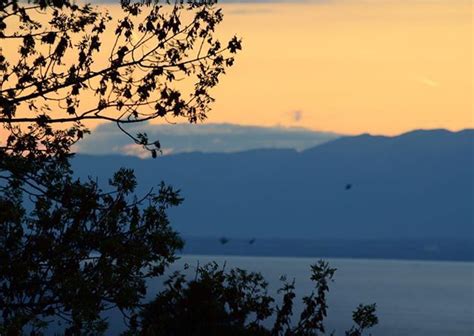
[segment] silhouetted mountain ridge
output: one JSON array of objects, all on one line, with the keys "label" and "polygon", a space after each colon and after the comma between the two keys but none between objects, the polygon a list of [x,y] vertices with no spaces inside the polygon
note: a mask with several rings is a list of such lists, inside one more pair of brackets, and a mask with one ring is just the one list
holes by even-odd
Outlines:
[{"label": "silhouetted mountain ridge", "polygon": [[97,175],[105,182],[112,172],[122,165],[135,169],[142,192],[163,180],[182,190],[186,202],[171,213],[176,228],[184,234],[196,237],[223,236],[233,237],[329,239],[473,239],[473,181],[474,129],[457,132],[442,130],[417,130],[394,137],[363,135],[340,138],[300,152],[290,149],[266,149],[232,153],[186,153],[161,157],[156,160],[143,160],[132,157],[116,156],[94,156],[78,155],[75,159],[75,167],[80,175]]}]

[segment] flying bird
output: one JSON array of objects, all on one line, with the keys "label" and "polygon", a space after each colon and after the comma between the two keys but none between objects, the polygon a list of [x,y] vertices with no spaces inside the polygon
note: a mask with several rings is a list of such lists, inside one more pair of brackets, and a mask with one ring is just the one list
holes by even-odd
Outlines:
[{"label": "flying bird", "polygon": [[253,244],[255,242],[255,238],[253,238],[249,240],[249,244]]},{"label": "flying bird", "polygon": [[229,242],[229,239],[225,237],[221,237],[219,240],[219,242],[223,245]]},{"label": "flying bird", "polygon": [[352,184],[346,184],[345,189],[346,190],[348,190],[352,188]]}]

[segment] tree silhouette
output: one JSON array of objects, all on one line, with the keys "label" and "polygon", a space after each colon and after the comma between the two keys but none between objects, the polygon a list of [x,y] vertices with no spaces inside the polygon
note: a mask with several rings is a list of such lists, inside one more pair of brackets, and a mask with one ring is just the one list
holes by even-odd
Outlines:
[{"label": "tree silhouette", "polygon": [[[32,3],[23,3],[16,0],[1,0],[0,5],[0,37],[2,44],[0,55],[0,123],[10,133],[4,148],[11,151],[58,151],[49,144],[58,139],[64,139],[62,145],[66,151],[71,143],[81,138],[86,130],[84,122],[90,120],[114,122],[137,143],[152,151],[153,156],[160,147],[159,142],[149,141],[146,134],[128,134],[124,125],[159,118],[186,118],[191,122],[204,120],[213,100],[209,92],[218,82],[225,69],[235,63],[232,55],[241,49],[241,41],[235,36],[224,44],[213,36],[216,28],[223,18],[222,11],[210,2],[191,2],[187,4],[131,3],[125,0],[121,2],[121,18],[115,23],[108,12],[89,5],[78,5],[68,0],[39,0]],[[107,29],[114,31],[113,41],[104,44],[103,37]],[[17,53],[6,52],[7,47],[18,48]]]},{"label": "tree silhouette", "polygon": [[[72,146],[88,132],[86,121],[113,122],[137,144],[143,146],[155,158],[160,150],[160,142],[148,139],[146,133],[130,134],[125,125],[155,119],[186,118],[191,124],[205,119],[213,99],[209,92],[234,61],[233,55],[242,47],[237,36],[224,43],[215,38],[215,29],[223,18],[222,11],[212,3],[165,4],[120,2],[120,20],[115,23],[109,13],[91,5],[80,5],[68,0],[35,0],[28,2],[0,0],[0,155],[0,335],[43,334],[52,322],[61,322],[61,331],[66,335],[98,335],[108,330],[102,312],[114,308],[120,309],[129,326],[128,334],[161,335],[316,335],[325,333],[323,321],[327,313],[326,294],[335,271],[322,262],[312,267],[315,292],[304,298],[304,308],[298,323],[292,325],[294,283],[284,282],[282,306],[272,306],[274,299],[266,293],[267,284],[260,274],[237,269],[227,273],[213,265],[197,268],[195,281],[187,281],[183,275],[175,274],[166,283],[166,287],[152,303],[142,306],[147,289],[145,280],[162,275],[184,243],[169,224],[166,210],[183,202],[177,190],[157,181],[158,187],[141,196],[134,195],[137,183],[133,171],[122,168],[113,175],[106,187],[91,178],[81,180],[75,177],[71,168]],[[355,325],[346,335],[357,336],[376,323],[375,306],[360,306],[354,314]],[[273,327],[269,330],[261,323],[273,314],[277,315]],[[105,33],[111,29],[115,37],[104,44]]]},{"label": "tree silhouette", "polygon": [[[311,266],[311,279],[314,283],[314,291],[303,298],[303,307],[298,320],[294,321],[295,281],[289,282],[282,277],[282,286],[277,292],[283,296],[281,302],[275,306],[275,300],[268,292],[268,285],[262,275],[237,268],[226,271],[215,263],[197,267],[194,278],[190,280],[182,273],[176,271],[165,283],[165,287],[152,302],[146,305],[137,319],[133,321],[129,335],[166,336],[219,336],[223,335],[238,336],[296,336],[325,335],[326,331],[324,321],[327,315],[327,294],[336,270],[322,260]],[[375,305],[360,305],[353,313],[354,326],[344,334],[348,336],[361,336],[365,331],[378,323],[375,313]]]},{"label": "tree silhouette", "polygon": [[[182,247],[182,241],[170,227],[166,212],[169,207],[178,205],[182,200],[173,188],[157,181],[158,188],[142,196],[133,195],[137,184],[132,170],[121,169],[110,179],[108,187],[101,187],[94,179],[80,180],[74,177],[70,164],[71,146],[89,132],[84,122],[91,120],[113,122],[136,143],[145,147],[155,157],[160,149],[159,141],[150,141],[145,133],[131,135],[125,128],[127,124],[160,118],[186,118],[190,123],[204,120],[213,100],[209,91],[234,61],[232,55],[242,47],[236,37],[223,44],[213,36],[223,17],[221,10],[211,3],[167,4],[121,2],[120,18],[116,23],[105,10],[89,5],[78,5],[68,0],[37,0],[30,2],[0,0],[0,133],[0,296],[1,320],[0,334],[17,335],[29,330],[33,336],[42,333],[52,320],[60,320],[66,335],[99,334],[108,327],[101,313],[116,306],[127,317],[135,312],[146,292],[145,279],[163,274],[165,267],[175,260],[175,252]],[[104,44],[104,34],[112,28],[114,40]]]}]

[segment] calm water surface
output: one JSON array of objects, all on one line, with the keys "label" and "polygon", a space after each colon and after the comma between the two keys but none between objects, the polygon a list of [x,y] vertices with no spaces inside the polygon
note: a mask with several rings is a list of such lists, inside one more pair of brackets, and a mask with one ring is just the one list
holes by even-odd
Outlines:
[{"label": "calm water surface", "polygon": [[[380,322],[378,326],[370,331],[373,335],[392,336],[439,336],[474,336],[474,263],[464,262],[402,261],[392,260],[327,259],[332,267],[337,267],[335,281],[330,288],[329,299],[329,314],[326,325],[328,330],[336,330],[336,335],[344,335],[344,331],[351,327],[351,312],[360,303],[376,303]],[[252,257],[220,256],[193,256],[185,255],[169,270],[183,269],[184,264],[195,265],[215,261],[221,264],[226,263],[226,268],[237,267],[261,272],[270,284],[270,290],[273,294],[278,289],[280,276],[285,275],[290,279],[295,277],[297,298],[310,293],[312,289],[312,283],[309,279],[310,273],[310,265],[318,260],[311,258]],[[150,298],[160,287],[161,280],[150,284]],[[115,334],[119,327],[116,323],[111,322],[110,334]],[[301,305],[297,303],[296,310],[301,309]]]}]

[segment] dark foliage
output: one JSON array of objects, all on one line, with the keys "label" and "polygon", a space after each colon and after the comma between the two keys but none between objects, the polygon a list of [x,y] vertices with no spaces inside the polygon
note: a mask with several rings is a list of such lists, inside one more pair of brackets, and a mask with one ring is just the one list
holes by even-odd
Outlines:
[{"label": "dark foliage", "polygon": [[[303,297],[304,306],[298,321],[292,321],[295,295],[295,283],[282,278],[283,284],[278,293],[282,295],[281,303],[275,306],[275,300],[267,291],[268,284],[261,275],[236,268],[227,272],[214,263],[197,268],[194,279],[188,280],[184,274],[176,271],[165,283],[165,289],[158,294],[154,301],[145,306],[140,316],[134,322],[134,326],[127,334],[132,335],[163,336],[183,336],[187,335],[202,336],[218,336],[222,335],[237,336],[251,335],[256,336],[304,336],[325,334],[324,321],[327,315],[327,294],[335,272],[326,262],[320,261],[311,267],[315,290],[309,295]],[[353,312],[354,327],[346,332],[346,336],[359,336],[378,322],[375,312],[375,305],[360,306]]]},{"label": "dark foliage", "polygon": [[[159,335],[317,335],[325,332],[323,321],[327,314],[326,295],[335,270],[322,262],[312,267],[315,292],[303,298],[304,309],[297,324],[292,323],[294,284],[285,282],[280,292],[284,296],[281,306],[273,307],[274,299],[267,294],[267,284],[261,275],[236,269],[226,273],[215,265],[198,268],[195,280],[189,281],[177,272],[166,283],[166,289],[139,314],[147,289],[145,281],[163,274],[167,265],[175,260],[175,252],[182,247],[182,242],[170,226],[165,210],[182,202],[178,192],[164,184],[140,197],[135,195],[136,181],[132,170],[121,169],[110,179],[108,187],[102,187],[94,179],[78,180],[70,168],[71,147],[88,132],[85,122],[91,120],[114,122],[126,134],[156,157],[161,143],[149,140],[145,133],[131,135],[125,125],[158,118],[186,118],[190,123],[204,120],[213,100],[209,91],[234,62],[233,55],[241,48],[240,40],[234,37],[224,45],[214,37],[215,28],[223,18],[222,11],[210,3],[170,4],[121,2],[122,17],[115,24],[113,46],[104,51],[103,37],[112,20],[108,13],[90,5],[79,5],[67,0],[37,0],[30,2],[0,0],[0,142],[0,331],[1,335],[42,334],[52,321],[61,321],[65,335],[99,335],[108,328],[102,312],[118,307],[130,325],[130,334]],[[354,314],[355,325],[346,335],[357,336],[376,323],[375,306],[360,306]],[[275,314],[274,326],[269,329],[262,323]]]},{"label": "dark foliage", "polygon": [[[125,125],[160,118],[184,118],[191,122],[204,120],[213,100],[208,90],[218,84],[219,78],[234,62],[232,55],[242,48],[237,36],[224,43],[213,36],[216,28],[223,18],[222,11],[211,2],[196,2],[168,4],[122,1],[119,21],[114,21],[107,11],[88,5],[78,5],[68,0],[36,0],[31,3],[6,0],[0,0],[0,118],[0,122],[9,134],[3,146],[9,151],[41,151],[50,154],[60,149],[67,150],[72,143],[82,138],[86,129],[83,123],[90,120],[114,122],[138,144],[150,150],[154,157],[160,149],[160,142],[149,140],[146,134],[128,134]],[[114,31],[113,41],[103,42],[105,30]]]},{"label": "dark foliage", "polygon": [[[132,170],[121,169],[111,179],[107,188],[100,188],[97,180],[76,180],[70,167],[71,146],[88,132],[85,122],[89,120],[115,122],[120,129],[156,157],[160,149],[159,141],[150,141],[145,133],[133,135],[126,131],[125,125],[158,118],[184,118],[191,122],[204,120],[213,100],[208,91],[218,83],[220,75],[234,62],[232,55],[242,47],[236,36],[224,44],[214,37],[214,31],[223,18],[222,12],[211,3],[168,4],[121,2],[121,16],[115,23],[106,11],[88,4],[80,5],[68,0],[37,0],[30,2],[0,0],[0,311],[0,334],[16,335],[28,330],[32,335],[41,334],[52,320],[61,321],[66,334],[75,335],[99,334],[108,327],[99,314],[115,306],[127,316],[137,309],[146,292],[145,279],[161,275],[168,264],[174,261],[175,252],[182,247],[182,242],[169,225],[165,210],[182,202],[176,190],[158,182],[159,188],[142,196],[134,195],[136,183]],[[102,43],[107,29],[112,29],[115,38],[107,44]]]},{"label": "dark foliage", "polygon": [[145,279],[163,274],[165,267],[174,260],[175,251],[182,247],[182,242],[169,225],[165,209],[179,204],[182,200],[173,189],[162,184],[156,193],[151,192],[140,199],[132,195],[136,185],[132,170],[120,169],[110,181],[110,188],[106,191],[100,189],[94,180],[82,181],[73,178],[67,161],[44,161],[33,172],[29,171],[33,161],[18,159],[10,170],[10,179],[1,187],[0,202],[0,305],[2,312],[1,320],[6,331],[18,332],[27,326],[37,333],[47,325],[47,321],[62,319],[66,328],[66,334],[89,334],[105,330],[106,326],[99,313],[116,306],[123,312],[134,311],[146,293]]}]

